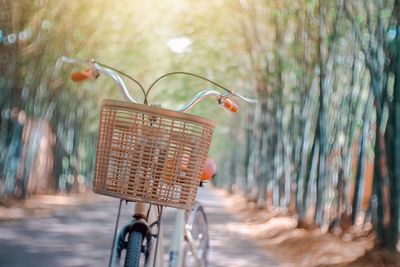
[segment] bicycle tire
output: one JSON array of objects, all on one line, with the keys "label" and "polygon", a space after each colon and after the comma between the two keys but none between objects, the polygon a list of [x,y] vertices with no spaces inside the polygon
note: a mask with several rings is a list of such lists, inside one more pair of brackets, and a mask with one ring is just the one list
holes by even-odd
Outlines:
[{"label": "bicycle tire", "polygon": [[137,231],[133,231],[129,233],[127,249],[126,250],[126,254],[124,267],[139,267],[141,252],[142,245],[144,237],[142,233]]},{"label": "bicycle tire", "polygon": [[[198,255],[201,260],[201,267],[208,267],[209,239],[207,218],[202,206],[197,202],[194,208],[189,215],[187,222],[187,224],[192,235],[194,242]],[[186,267],[193,266],[197,266],[195,258],[191,254],[190,246],[188,242],[186,242],[183,253],[183,266]]]}]

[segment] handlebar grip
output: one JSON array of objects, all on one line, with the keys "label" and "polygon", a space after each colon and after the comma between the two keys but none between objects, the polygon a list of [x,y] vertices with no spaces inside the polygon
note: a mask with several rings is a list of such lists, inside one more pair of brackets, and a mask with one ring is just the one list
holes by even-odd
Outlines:
[{"label": "handlebar grip", "polygon": [[238,105],[230,100],[231,99],[226,99],[223,104],[224,107],[228,110],[234,113],[238,111]]},{"label": "handlebar grip", "polygon": [[86,80],[95,78],[95,76],[92,69],[85,69],[87,70],[83,70],[76,72],[71,73],[71,77],[70,75],[71,80],[77,83],[78,83],[82,82]]}]

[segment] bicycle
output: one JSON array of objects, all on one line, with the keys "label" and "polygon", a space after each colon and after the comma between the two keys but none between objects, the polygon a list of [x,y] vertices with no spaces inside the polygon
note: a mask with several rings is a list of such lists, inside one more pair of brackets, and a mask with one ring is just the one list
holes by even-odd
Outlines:
[{"label": "bicycle", "polygon": [[[202,172],[207,156],[215,123],[209,120],[186,112],[207,97],[214,97],[220,105],[235,113],[239,108],[228,97],[233,96],[249,103],[253,103],[257,101],[245,97],[201,76],[184,72],[175,72],[164,75],[154,81],[146,92],[140,83],[125,73],[94,60],[79,60],[61,56],[56,65],[57,70],[64,63],[88,65],[88,69],[72,73],[71,79],[78,82],[97,78],[101,75],[111,78],[115,83],[126,101],[103,100],[100,115],[99,136],[96,153],[96,162],[93,183],[93,191],[99,194],[115,197],[120,199],[109,266],[119,266],[124,251],[125,253],[124,267],[147,266],[163,266],[163,234],[161,220],[164,206],[176,208],[176,215],[168,266],[175,267],[192,265],[202,267],[208,265],[209,240],[207,219],[203,207],[195,199],[198,187],[206,180],[211,179],[214,171]],[[159,80],[172,74],[187,74],[203,79],[227,91],[223,93],[213,90],[205,90],[198,93],[185,105],[175,111],[148,105],[147,97],[150,91]],[[118,232],[122,201],[135,202],[133,220],[127,224]],[[120,74],[135,82],[141,89],[144,95],[144,104],[139,104],[129,93],[126,85]]]}]

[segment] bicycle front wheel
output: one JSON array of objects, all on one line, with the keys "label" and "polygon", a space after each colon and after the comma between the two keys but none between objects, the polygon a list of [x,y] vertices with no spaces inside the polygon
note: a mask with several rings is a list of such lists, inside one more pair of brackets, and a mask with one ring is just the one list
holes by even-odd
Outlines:
[{"label": "bicycle front wheel", "polygon": [[128,242],[126,253],[125,262],[124,267],[139,267],[141,252],[142,245],[144,237],[142,233],[140,232],[134,231],[129,233]]},{"label": "bicycle front wheel", "polygon": [[192,250],[190,242],[186,242],[184,249],[183,260],[183,267],[195,266],[199,266],[204,267],[208,266],[209,239],[208,231],[208,227],[206,215],[202,206],[197,202],[194,208],[189,215],[187,222],[187,227],[192,235],[193,241],[192,247],[193,245],[194,250]]}]

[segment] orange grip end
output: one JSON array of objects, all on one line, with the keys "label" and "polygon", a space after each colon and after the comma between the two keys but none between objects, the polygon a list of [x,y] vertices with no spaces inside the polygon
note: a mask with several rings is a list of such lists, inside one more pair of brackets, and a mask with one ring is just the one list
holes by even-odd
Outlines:
[{"label": "orange grip end", "polygon": [[236,112],[238,111],[238,107],[237,104],[236,104],[229,99],[226,99],[224,103],[223,104],[224,107],[228,110],[235,113]]},{"label": "orange grip end", "polygon": [[202,176],[201,174],[201,178],[200,176],[201,181],[204,181],[212,179],[215,174],[216,174],[217,170],[217,168],[215,162],[211,159],[207,159],[204,166]]},{"label": "orange grip end", "polygon": [[88,69],[80,71],[71,73],[71,80],[78,83],[90,79],[94,78],[93,72],[92,69]]}]

